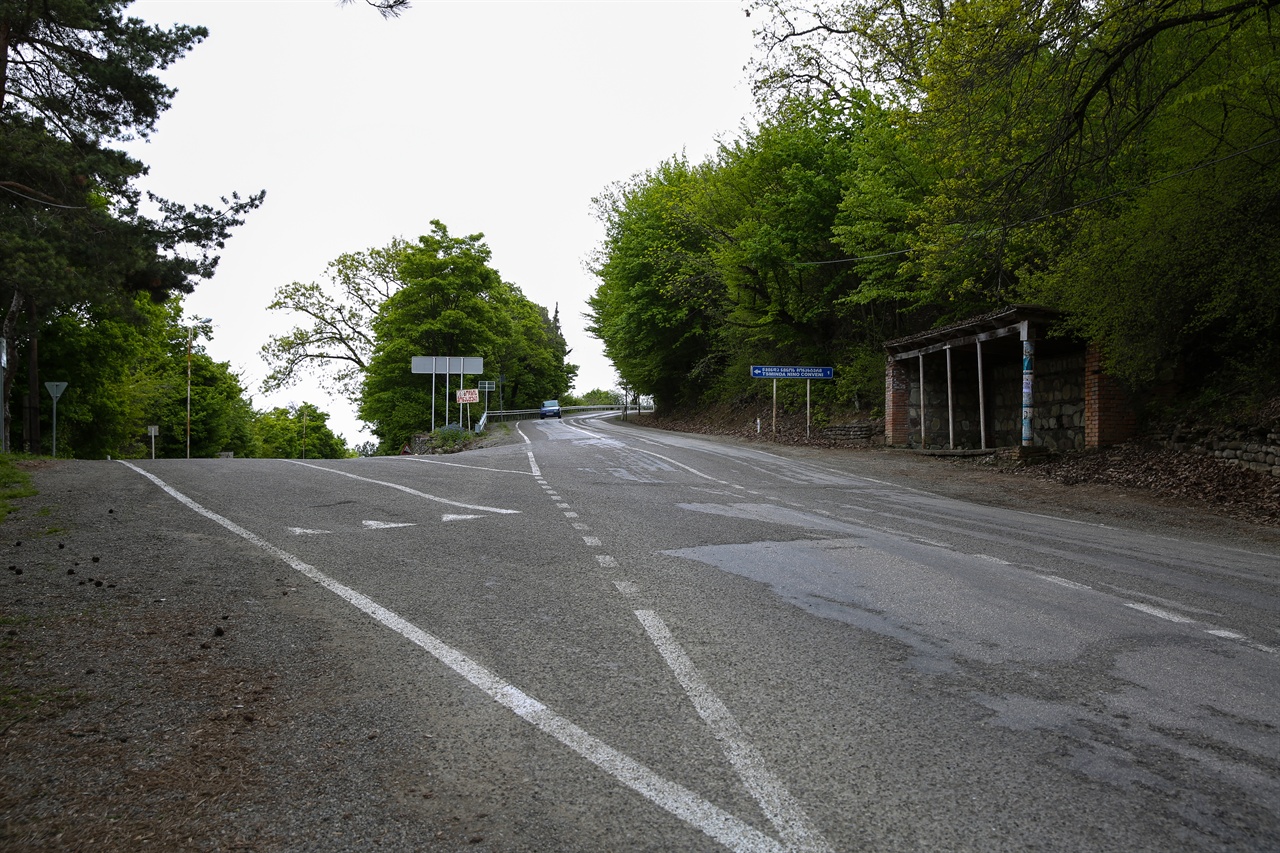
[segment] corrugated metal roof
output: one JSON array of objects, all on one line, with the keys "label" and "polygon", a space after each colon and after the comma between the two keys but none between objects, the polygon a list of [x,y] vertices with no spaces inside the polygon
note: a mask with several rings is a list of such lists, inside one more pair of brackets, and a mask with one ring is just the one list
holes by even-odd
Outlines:
[{"label": "corrugated metal roof", "polygon": [[1055,309],[1036,305],[1014,305],[970,318],[953,324],[885,342],[884,347],[891,352],[914,349],[929,345],[998,329],[1025,321],[1043,324],[1057,319],[1061,313]]}]

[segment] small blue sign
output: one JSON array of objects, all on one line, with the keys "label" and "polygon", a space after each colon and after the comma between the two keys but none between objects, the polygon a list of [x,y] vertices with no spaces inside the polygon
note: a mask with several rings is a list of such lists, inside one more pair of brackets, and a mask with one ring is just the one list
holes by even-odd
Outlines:
[{"label": "small blue sign", "polygon": [[752,365],[750,375],[754,378],[779,379],[832,379],[834,375],[834,369],[830,367],[802,366],[764,366]]}]

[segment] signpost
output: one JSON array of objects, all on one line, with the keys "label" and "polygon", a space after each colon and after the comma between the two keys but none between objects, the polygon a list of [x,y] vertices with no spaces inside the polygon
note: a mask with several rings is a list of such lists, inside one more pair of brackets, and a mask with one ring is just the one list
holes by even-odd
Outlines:
[{"label": "signpost", "polygon": [[445,394],[446,408],[445,419],[447,425],[449,416],[449,376],[454,373],[459,374],[459,386],[463,385],[463,375],[479,375],[484,372],[483,357],[433,356],[412,356],[411,361],[411,372],[417,374],[432,374],[432,419],[431,430],[435,431],[435,375],[442,373],[446,375],[446,387]]},{"label": "signpost", "polygon": [[148,425],[148,434],[151,440],[151,457],[153,461],[155,458],[155,439],[159,432],[159,425]]},{"label": "signpost", "polygon": [[834,367],[800,366],[770,366],[752,365],[750,369],[752,378],[765,378],[773,380],[773,435],[777,434],[776,422],[777,408],[777,379],[806,379],[806,439],[810,434],[810,401],[811,379],[827,380],[834,378]]},{"label": "signpost", "polygon": [[68,382],[45,382],[46,387],[53,399],[52,442],[52,454],[56,459],[57,419],[57,401],[67,386]]},{"label": "signpost", "polygon": [[481,390],[485,392],[485,412],[488,413],[488,395],[490,391],[495,390],[496,386],[496,382],[492,380],[480,380],[478,383],[478,390]]}]

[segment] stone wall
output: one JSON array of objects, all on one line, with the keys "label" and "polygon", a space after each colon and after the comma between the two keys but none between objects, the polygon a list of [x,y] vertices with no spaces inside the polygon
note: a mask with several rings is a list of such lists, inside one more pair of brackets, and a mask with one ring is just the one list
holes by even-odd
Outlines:
[{"label": "stone wall", "polygon": [[819,431],[819,435],[825,438],[845,442],[870,444],[884,444],[886,432],[886,419],[867,419],[844,424],[828,426]]},{"label": "stone wall", "polygon": [[[1086,446],[1085,423],[1085,356],[1083,351],[1055,357],[1037,357],[1034,365],[1035,383],[1033,389],[1034,408],[1033,415],[1034,445],[1053,451],[1083,450]],[[988,446],[1017,446],[1021,444],[1022,373],[1020,364],[1005,364],[990,370],[988,376]]]},{"label": "stone wall", "polygon": [[1266,432],[1240,433],[1232,435],[1187,435],[1175,430],[1172,435],[1154,436],[1155,442],[1169,449],[1201,455],[1209,455],[1240,467],[1280,477],[1280,432]]}]

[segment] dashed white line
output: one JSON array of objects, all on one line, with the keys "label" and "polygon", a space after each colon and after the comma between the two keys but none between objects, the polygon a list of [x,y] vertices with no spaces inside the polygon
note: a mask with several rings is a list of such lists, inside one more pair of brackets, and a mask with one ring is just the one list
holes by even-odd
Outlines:
[{"label": "dashed white line", "polygon": [[617,568],[619,565],[616,559],[609,555],[596,555],[596,560],[602,568]]},{"label": "dashed white line", "polygon": [[1086,585],[1053,575],[1036,575],[1042,579],[1069,588],[1081,590],[1091,590],[1092,588]]},{"label": "dashed white line", "polygon": [[1185,624],[1194,623],[1195,620],[1173,612],[1141,603],[1133,602],[1123,602],[1124,606],[1170,622]]}]

